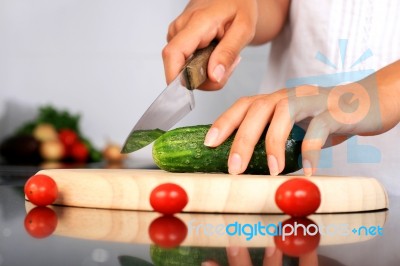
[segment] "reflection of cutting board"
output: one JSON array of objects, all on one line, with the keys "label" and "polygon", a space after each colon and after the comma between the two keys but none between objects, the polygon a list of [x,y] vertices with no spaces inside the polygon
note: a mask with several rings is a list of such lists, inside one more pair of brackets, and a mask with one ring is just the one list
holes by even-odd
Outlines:
[{"label": "reflection of cutting board", "polygon": [[[150,224],[161,215],[154,212],[146,212],[100,209],[68,207],[52,206],[58,217],[58,222],[54,234],[60,236],[99,241],[108,241],[126,243],[140,243],[147,244],[152,243],[149,233]],[[290,216],[284,215],[209,214],[201,213],[180,213],[175,216],[186,225],[188,231],[182,246],[224,247],[233,245],[255,247],[263,247],[274,246],[273,236],[257,234],[250,240],[246,240],[246,234],[232,236],[225,234],[217,234],[217,226],[225,226],[234,223],[254,225],[260,223],[264,225],[271,224],[277,224],[286,220]],[[367,227],[371,226],[384,228],[388,211],[352,213],[344,214],[316,214],[308,217],[325,232],[321,235],[320,246],[355,243],[369,240],[377,236],[363,233],[357,234],[350,231],[354,228]],[[35,206],[27,201],[26,207],[27,213]]]},{"label": "reflection of cutting board", "polygon": [[[152,210],[149,201],[149,196],[152,190],[160,184],[170,182],[178,184],[185,189],[189,197],[189,202],[183,211],[188,212],[249,213],[281,213],[274,201],[275,191],[280,184],[294,176],[282,176],[276,177],[257,175],[239,175],[192,173],[170,173],[160,170],[126,169],[55,169],[53,170],[43,170],[38,173],[49,175],[56,181],[59,191],[59,197],[54,204],[95,208],[121,209],[132,210]],[[308,178],[319,187],[321,194],[321,204],[317,213],[355,212],[384,209],[388,207],[388,200],[386,192],[380,183],[375,178],[357,177],[331,177],[316,176]]]}]

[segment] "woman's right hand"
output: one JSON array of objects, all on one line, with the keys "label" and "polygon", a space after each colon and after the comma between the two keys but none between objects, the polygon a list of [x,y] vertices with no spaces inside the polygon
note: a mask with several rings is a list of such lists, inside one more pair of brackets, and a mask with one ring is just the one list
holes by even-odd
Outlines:
[{"label": "woman's right hand", "polygon": [[258,15],[258,9],[257,0],[216,0],[212,1],[200,0],[191,0],[181,14],[170,24],[167,37],[168,43],[163,50],[163,58],[166,78],[168,85],[176,77],[184,65],[187,58],[197,49],[205,47],[214,39],[218,39],[219,43],[210,57],[208,68],[208,74],[209,80],[204,83],[201,89],[210,90],[217,90],[223,87],[235,67],[239,62],[240,58],[239,53],[253,38],[255,34]]}]

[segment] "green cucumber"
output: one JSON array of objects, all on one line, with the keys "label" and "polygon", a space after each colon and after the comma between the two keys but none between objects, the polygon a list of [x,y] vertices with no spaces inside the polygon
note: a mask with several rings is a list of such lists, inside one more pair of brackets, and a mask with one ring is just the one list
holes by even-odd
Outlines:
[{"label": "green cucumber", "polygon": [[[171,172],[208,172],[206,173],[218,172],[227,173],[228,169],[227,162],[231,146],[236,132],[233,133],[224,143],[217,147],[213,148],[208,147],[203,144],[205,136],[211,125],[197,125],[192,126],[176,128],[169,131],[160,136],[153,144],[152,156],[155,163],[159,168]],[[282,174],[294,172],[301,168],[301,144],[305,134],[304,130],[295,124],[289,135],[286,143],[285,160],[285,167]],[[265,146],[265,137],[268,127],[267,127],[256,145],[251,159],[245,173],[250,174],[269,174],[269,170],[267,164]]]},{"label": "green cucumber", "polygon": [[[165,249],[152,244],[150,247],[150,257],[155,266],[199,266],[206,261],[212,261],[221,266],[229,266],[229,261],[225,247],[214,247],[182,246],[170,249]],[[247,249],[251,261],[251,265],[258,266],[264,265],[264,257],[266,249],[261,247],[250,247]],[[295,266],[299,265],[299,258],[291,257],[283,254],[282,257],[282,266]]]}]

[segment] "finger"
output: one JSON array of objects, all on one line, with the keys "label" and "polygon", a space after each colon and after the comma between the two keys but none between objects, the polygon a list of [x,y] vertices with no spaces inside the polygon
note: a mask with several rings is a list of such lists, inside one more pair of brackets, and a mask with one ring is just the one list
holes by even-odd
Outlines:
[{"label": "finger", "polygon": [[[218,16],[213,16],[208,12],[197,12],[191,14],[188,19],[183,18],[171,26],[171,31],[173,31],[173,37],[164,48],[162,52],[165,72],[166,79],[168,84],[175,78],[182,68],[187,58],[193,54],[196,49],[203,48],[207,46],[210,42],[218,36],[222,36],[229,16],[225,18]],[[213,19],[209,20],[211,16]]]},{"label": "finger", "polygon": [[274,176],[282,172],[285,166],[285,156],[286,142],[294,123],[294,118],[290,115],[289,106],[289,98],[286,98],[279,101],[275,108],[275,111],[267,132],[265,141],[267,157],[267,161],[270,174]]},{"label": "finger", "polygon": [[239,16],[236,16],[232,23],[226,31],[223,37],[218,44],[210,58],[208,68],[208,73],[209,79],[213,82],[225,84],[227,80],[228,76],[227,70],[231,69],[239,55],[241,50],[253,39],[255,32],[255,26],[254,22],[248,19],[244,19]]},{"label": "finger", "polygon": [[201,266],[222,266],[217,263],[217,262],[210,260],[208,260],[203,262],[202,261]]},{"label": "finger", "polygon": [[197,89],[201,90],[205,90],[210,91],[218,90],[225,86],[226,83],[230,77],[241,60],[241,56],[239,55],[235,60],[232,66],[227,70],[225,75],[222,81],[220,82],[215,82],[211,81],[208,79]]},{"label": "finger", "polygon": [[314,117],[311,121],[304,137],[302,145],[302,157],[304,174],[307,176],[314,174],[318,166],[320,155],[321,150],[331,132],[335,132],[339,129],[340,125],[333,120],[328,110]]},{"label": "finger", "polygon": [[272,115],[274,107],[271,103],[270,97],[263,97],[253,101],[248,110],[237,132],[232,145],[228,161],[228,169],[230,174],[240,174],[245,171],[252,156],[255,147]]},{"label": "finger", "polygon": [[[214,36],[210,35],[211,36],[199,35],[204,37],[206,39],[202,39],[199,37],[189,37],[186,31],[185,32],[181,32],[166,45],[163,50],[162,53],[163,60],[165,73],[167,84],[171,83],[176,77],[181,70],[187,60],[201,44],[206,42],[210,43]],[[196,33],[191,33],[191,35],[196,35]]]},{"label": "finger", "polygon": [[281,251],[275,247],[267,247],[265,251],[265,254],[263,262],[263,266],[281,266],[282,264],[282,259],[283,255]]},{"label": "finger", "polygon": [[300,121],[308,117],[311,117],[322,112],[326,107],[325,94],[320,93],[318,87],[312,86],[299,86],[298,88],[287,90],[286,98],[282,99],[276,104],[275,111],[266,136],[266,147],[268,166],[271,175],[276,175],[283,171],[285,164],[285,158],[286,142],[295,122]]},{"label": "finger", "polygon": [[245,247],[237,247],[231,246],[233,247],[228,247],[226,248],[227,252],[228,264],[231,266],[252,266],[252,263],[250,255],[247,248]]},{"label": "finger", "polygon": [[262,95],[258,95],[256,96],[243,97],[238,100],[229,108],[221,115],[217,119],[213,124],[209,130],[205,138],[204,145],[211,147],[215,147],[221,144],[237,129],[243,120],[252,102],[256,99],[264,96]]},{"label": "finger", "polygon": [[299,262],[299,266],[318,266],[319,264],[318,259],[318,255],[316,250],[314,250],[310,252],[301,256],[300,255]]}]

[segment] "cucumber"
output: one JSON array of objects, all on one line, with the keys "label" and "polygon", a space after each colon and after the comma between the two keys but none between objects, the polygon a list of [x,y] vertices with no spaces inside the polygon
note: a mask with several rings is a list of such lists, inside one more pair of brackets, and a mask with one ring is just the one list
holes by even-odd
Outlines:
[{"label": "cucumber", "polygon": [[[170,249],[165,249],[152,244],[150,247],[150,257],[155,266],[199,266],[206,261],[212,261],[221,266],[228,266],[229,263],[225,247],[205,247],[183,246]],[[264,265],[263,261],[264,261],[265,248],[248,247],[248,251],[251,261],[251,265],[258,266]],[[283,255],[282,258],[282,266],[297,266],[300,259]]]},{"label": "cucumber", "polygon": [[[150,245],[150,256],[155,266],[200,266],[203,262],[211,260],[215,262],[221,266],[227,266],[229,265],[225,247],[201,247],[183,246],[170,249],[166,249],[159,247],[155,245]],[[265,248],[249,248],[249,254],[253,265],[262,265],[263,260],[264,256]]]},{"label": "cucumber", "polygon": [[[205,136],[211,125],[197,125],[192,126],[176,128],[166,132],[162,135],[154,142],[152,152],[153,159],[156,165],[161,169],[171,172],[205,172],[209,173],[218,172],[227,173],[228,169],[227,162],[231,146],[236,132],[233,133],[224,143],[217,147],[211,148],[204,145]],[[301,144],[305,134],[304,130],[296,125],[294,125],[286,142],[285,161],[285,167],[282,174],[294,172],[301,168]],[[267,127],[256,145],[251,159],[245,173],[250,174],[269,174],[267,163],[265,147],[265,135],[269,127]]]}]

